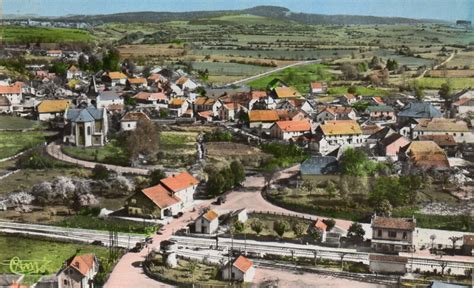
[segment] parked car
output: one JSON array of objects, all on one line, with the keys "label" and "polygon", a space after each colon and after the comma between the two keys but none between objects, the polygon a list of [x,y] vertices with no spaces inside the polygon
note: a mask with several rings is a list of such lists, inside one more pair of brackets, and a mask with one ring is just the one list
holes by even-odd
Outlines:
[{"label": "parked car", "polygon": [[178,213],[172,217],[176,218],[179,218],[183,216],[183,212],[180,212]]}]

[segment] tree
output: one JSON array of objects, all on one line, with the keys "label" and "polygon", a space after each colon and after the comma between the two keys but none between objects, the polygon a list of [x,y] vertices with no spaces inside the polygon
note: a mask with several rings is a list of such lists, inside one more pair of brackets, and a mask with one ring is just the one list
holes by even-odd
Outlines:
[{"label": "tree", "polygon": [[102,59],[103,65],[103,69],[107,71],[117,71],[119,70],[120,56],[119,51],[116,49],[110,49],[103,57],[103,61]]},{"label": "tree", "polygon": [[357,87],[352,85],[348,87],[347,92],[351,94],[355,94],[353,95],[357,94]]},{"label": "tree", "polygon": [[78,59],[78,65],[81,70],[87,70],[88,68],[88,60],[84,54],[81,54]]},{"label": "tree", "polygon": [[100,164],[96,164],[92,170],[92,178],[96,180],[104,180],[108,178],[109,178],[110,172],[106,166]]},{"label": "tree", "polygon": [[223,192],[230,190],[234,187],[234,182],[235,182],[233,173],[232,172],[230,168],[224,168],[218,173],[221,174],[224,180],[224,183]]},{"label": "tree", "polygon": [[388,59],[386,64],[386,68],[390,71],[394,71],[398,69],[399,67],[399,65],[397,61],[393,59]]},{"label": "tree", "polygon": [[295,235],[299,238],[300,238],[304,235],[308,228],[308,227],[309,226],[304,223],[301,222],[297,222],[293,224],[292,229]]},{"label": "tree", "polygon": [[238,220],[233,223],[233,227],[234,231],[238,233],[242,233],[245,229],[245,224],[242,222]]},{"label": "tree", "polygon": [[385,199],[384,199],[380,201],[375,209],[376,213],[384,216],[390,216],[392,211],[392,206],[389,200]]},{"label": "tree", "polygon": [[360,223],[356,222],[354,222],[349,228],[347,233],[347,237],[352,241],[354,242],[358,242],[363,241],[364,235],[365,235],[365,231]]},{"label": "tree", "polygon": [[49,72],[54,73],[61,76],[65,76],[67,72],[69,64],[60,61],[56,61],[50,66],[49,71]]},{"label": "tree", "polygon": [[378,58],[380,57],[374,56],[373,57],[369,63],[369,68],[374,69],[374,68],[378,68],[380,67],[382,63],[380,59]]},{"label": "tree", "polygon": [[452,83],[449,79],[447,82],[442,84],[440,89],[438,92],[439,96],[445,101],[445,107],[447,115],[450,115],[448,114],[451,107],[452,98],[453,96],[452,92],[453,88],[452,87]]},{"label": "tree", "polygon": [[154,169],[150,174],[149,179],[150,177],[149,185],[154,186],[158,184],[159,184],[162,179],[166,178],[166,175],[164,171],[160,169]]},{"label": "tree", "polygon": [[234,176],[234,185],[239,185],[245,178],[245,171],[243,165],[238,161],[234,161],[230,163],[230,168]]},{"label": "tree", "polygon": [[462,241],[462,237],[460,236],[452,236],[448,238],[451,242],[452,240],[452,253],[454,256],[456,247],[456,242],[460,241],[461,239]]},{"label": "tree", "polygon": [[340,162],[341,167],[343,175],[356,176],[364,176],[372,173],[375,168],[373,163],[368,159],[367,154],[363,151],[359,149],[348,148],[348,149],[344,151],[343,155]]},{"label": "tree", "polygon": [[88,65],[89,69],[93,72],[98,72],[102,69],[103,65],[102,61],[96,56],[95,55],[91,55],[89,58]]},{"label": "tree", "polygon": [[423,99],[424,95],[424,90],[423,88],[418,81],[414,81],[412,85],[412,91],[413,91],[415,96],[418,101],[421,101]]},{"label": "tree", "polygon": [[289,225],[286,221],[280,220],[276,220],[278,221],[273,222],[273,229],[277,234],[280,238],[282,238],[285,232],[288,231],[289,227]]},{"label": "tree", "polygon": [[322,222],[326,224],[327,228],[326,231],[329,231],[333,229],[336,223],[336,221],[334,219],[330,218],[328,219],[323,219]]},{"label": "tree", "polygon": [[344,79],[347,80],[354,80],[358,78],[358,72],[357,68],[353,65],[349,63],[345,63],[343,64],[342,64],[340,69],[341,69],[343,76]]},{"label": "tree", "polygon": [[224,191],[225,184],[225,180],[221,173],[213,173],[209,175],[209,178],[207,183],[208,193],[213,196],[221,195]]},{"label": "tree", "polygon": [[130,156],[131,163],[135,163],[140,155],[147,157],[155,154],[158,149],[159,143],[159,131],[154,123],[147,119],[145,120],[138,120],[136,129],[131,132],[126,139],[126,146]]},{"label": "tree", "polygon": [[263,224],[259,219],[255,219],[251,222],[250,227],[257,235],[257,236],[262,232],[263,228]]},{"label": "tree", "polygon": [[31,194],[33,194],[36,198],[37,202],[40,204],[44,204],[51,203],[51,202],[54,198],[53,188],[50,182],[44,181],[42,182],[34,185],[31,190]]},{"label": "tree", "polygon": [[190,260],[188,265],[188,269],[191,274],[192,278],[192,283],[194,283],[195,273],[198,267],[198,263],[194,260]]},{"label": "tree", "polygon": [[431,234],[433,235],[430,235],[431,244],[431,248],[434,248],[434,243],[436,238],[436,234]]},{"label": "tree", "polygon": [[121,195],[126,195],[130,192],[131,192],[135,189],[135,185],[127,178],[121,175],[117,175],[109,181],[111,185],[111,190],[116,193],[114,194]]}]

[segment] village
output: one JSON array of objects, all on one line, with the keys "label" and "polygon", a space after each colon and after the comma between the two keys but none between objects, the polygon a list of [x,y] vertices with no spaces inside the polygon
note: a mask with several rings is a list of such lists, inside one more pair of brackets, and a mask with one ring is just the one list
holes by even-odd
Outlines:
[{"label": "village", "polygon": [[[41,244],[49,256],[44,271],[27,273],[0,270],[0,287],[127,287],[125,283],[135,283],[133,287],[189,286],[270,287],[310,287],[319,281],[323,287],[471,287],[474,259],[473,192],[474,162],[474,88],[454,84],[447,75],[458,68],[447,71],[446,64],[461,53],[455,45],[442,47],[442,62],[405,75],[397,61],[376,56],[369,58],[334,58],[330,65],[319,59],[297,62],[221,85],[206,82],[209,72],[180,65],[148,63],[127,57],[119,47],[93,47],[58,43],[47,45],[6,45],[2,51],[0,81],[0,245],[0,262],[11,268],[15,256],[21,261],[41,260],[26,257],[40,256],[31,248]],[[9,20],[8,25],[61,27],[90,29],[88,22],[57,22]],[[418,81],[438,74],[447,79],[438,89],[423,88]],[[316,68],[315,75],[332,74],[316,80],[291,72],[308,66]],[[23,239],[31,240],[10,251],[3,248]],[[266,82],[257,89],[251,81]],[[462,53],[472,51],[472,43]],[[389,83],[394,78],[404,82]]]}]

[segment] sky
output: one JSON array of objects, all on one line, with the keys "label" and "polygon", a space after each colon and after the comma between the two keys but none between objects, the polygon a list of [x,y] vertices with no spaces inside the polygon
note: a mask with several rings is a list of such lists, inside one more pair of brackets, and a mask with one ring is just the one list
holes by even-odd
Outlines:
[{"label": "sky", "polygon": [[460,19],[474,20],[474,0],[285,0],[166,0],[3,0],[3,14],[34,14],[44,16],[62,16],[70,14],[107,14],[138,11],[164,11],[177,12],[207,10],[233,10],[253,7],[259,5],[272,5],[286,7],[295,12],[300,12],[332,15],[337,14],[383,16],[392,16],[412,18],[438,19],[452,21]]}]

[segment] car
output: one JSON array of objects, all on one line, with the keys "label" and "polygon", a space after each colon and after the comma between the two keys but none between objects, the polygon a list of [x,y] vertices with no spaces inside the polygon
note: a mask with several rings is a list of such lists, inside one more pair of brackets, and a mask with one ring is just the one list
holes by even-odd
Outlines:
[{"label": "car", "polygon": [[182,212],[180,212],[178,213],[172,217],[176,218],[179,218],[183,216],[185,214]]},{"label": "car", "polygon": [[156,232],[157,235],[163,235],[162,231],[158,230]]},{"label": "car", "polygon": [[153,238],[151,237],[147,237],[145,240],[146,243],[151,244],[153,243]]},{"label": "car", "polygon": [[93,241],[91,244],[94,245],[100,246],[104,246],[103,242],[98,240]]},{"label": "car", "polygon": [[226,202],[226,198],[225,196],[221,196],[219,197],[218,197],[216,202],[218,206],[219,205],[224,204]]}]

